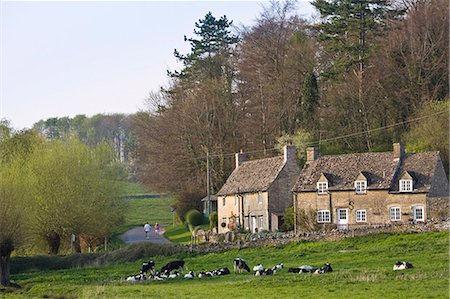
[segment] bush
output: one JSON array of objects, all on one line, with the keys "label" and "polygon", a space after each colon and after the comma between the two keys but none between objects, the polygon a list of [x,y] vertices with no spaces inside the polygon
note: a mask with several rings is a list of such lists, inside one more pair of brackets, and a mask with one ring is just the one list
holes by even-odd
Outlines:
[{"label": "bush", "polygon": [[202,224],[204,218],[202,213],[197,210],[193,209],[191,209],[186,213],[185,218],[188,224],[192,225],[193,226],[197,226]]},{"label": "bush", "polygon": [[211,230],[219,228],[218,227],[218,214],[217,212],[213,212],[209,215],[210,227]]},{"label": "bush", "polygon": [[182,218],[185,216],[191,209],[202,210],[202,202],[199,200],[204,197],[204,194],[200,192],[184,192],[180,194],[176,197],[176,202],[173,207],[176,208],[176,212],[179,217],[182,221],[187,220]]}]

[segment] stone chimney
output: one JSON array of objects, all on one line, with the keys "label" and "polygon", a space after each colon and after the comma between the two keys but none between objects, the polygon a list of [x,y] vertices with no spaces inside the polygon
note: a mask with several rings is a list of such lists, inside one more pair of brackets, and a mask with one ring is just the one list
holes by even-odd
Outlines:
[{"label": "stone chimney", "polygon": [[247,161],[247,154],[243,152],[242,148],[240,151],[240,152],[235,154],[235,158],[236,164],[235,168],[237,169],[243,162]]},{"label": "stone chimney", "polygon": [[393,143],[393,152],[394,158],[402,158],[404,155],[405,154],[403,145],[400,143]]},{"label": "stone chimney", "polygon": [[284,162],[285,164],[288,160],[292,160],[295,161],[296,157],[296,147],[293,145],[285,145],[284,148]]},{"label": "stone chimney", "polygon": [[307,154],[306,161],[308,163],[313,161],[317,159],[319,155],[318,148],[314,147],[308,147],[306,150]]}]

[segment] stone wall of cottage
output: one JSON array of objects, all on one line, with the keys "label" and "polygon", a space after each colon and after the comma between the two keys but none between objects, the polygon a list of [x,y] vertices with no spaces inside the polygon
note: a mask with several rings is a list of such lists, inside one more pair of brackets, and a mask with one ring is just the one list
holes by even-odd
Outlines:
[{"label": "stone wall of cottage", "polygon": [[[331,214],[331,223],[337,224],[337,209],[342,208],[348,209],[348,224],[354,226],[364,226],[372,224],[381,224],[390,223],[390,207],[400,207],[401,211],[401,222],[413,221],[413,206],[424,206],[424,215],[427,215],[427,202],[425,193],[415,194],[410,193],[390,194],[386,191],[380,190],[368,190],[366,194],[357,194],[353,191],[332,191],[324,195],[320,195],[315,192],[308,192],[296,193],[297,209],[310,210],[329,210]],[[356,222],[356,210],[366,210],[366,222]]]},{"label": "stone wall of cottage", "polygon": [[[269,221],[268,204],[268,192],[261,192],[262,203],[260,204],[258,200],[259,192],[254,192],[252,193],[242,193],[243,199],[238,196],[236,201],[236,195],[229,195],[225,196],[225,205],[223,205],[223,196],[218,196],[218,209],[219,231],[220,233],[224,233],[230,230],[229,226],[230,218],[233,214],[241,219],[242,219],[242,210],[241,206],[243,202],[243,207],[244,221],[247,216],[248,221],[243,229],[252,229],[254,224],[252,217],[255,217],[256,224],[259,230],[261,230],[259,226],[259,216],[263,217],[263,230],[268,230]],[[222,229],[221,223],[226,222],[226,227]]]},{"label": "stone wall of cottage", "polygon": [[285,211],[287,207],[291,206],[293,202],[293,196],[291,191],[300,173],[300,168],[295,158],[287,161],[284,167],[280,173],[277,178],[270,187],[268,191],[270,200],[269,201],[269,212],[271,216],[271,230],[275,231],[279,229],[278,224],[279,216],[283,216]]},{"label": "stone wall of cottage", "polygon": [[450,209],[449,204],[450,198],[447,196],[443,197],[429,197],[428,200],[428,209],[429,211],[428,218],[432,220],[437,220],[448,219],[450,216]]}]

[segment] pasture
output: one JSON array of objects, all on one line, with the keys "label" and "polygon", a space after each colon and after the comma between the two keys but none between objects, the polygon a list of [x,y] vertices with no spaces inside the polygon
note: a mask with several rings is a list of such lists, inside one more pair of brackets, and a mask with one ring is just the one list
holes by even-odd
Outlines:
[{"label": "pasture", "polygon": [[[296,297],[325,298],[449,298],[449,235],[447,231],[417,234],[379,234],[342,240],[337,242],[308,242],[292,243],[282,246],[267,246],[259,248],[250,248],[219,253],[200,254],[184,253],[168,256],[150,256],[134,262],[112,264],[107,266],[48,271],[44,269],[13,274],[12,279],[22,285],[23,289],[7,293],[3,290],[0,294],[12,298],[34,297],[47,298],[226,298],[234,297],[243,298],[292,298]],[[170,260],[181,258],[186,262],[186,271],[192,270],[196,272],[215,269],[226,266],[232,269],[232,260],[236,257],[244,258],[251,268],[261,262],[266,268],[282,262],[286,267],[273,276],[255,277],[252,273],[234,274],[218,277],[188,280],[183,278],[164,281],[148,281],[133,283],[127,283],[123,280],[129,275],[138,273],[142,261],[155,260],[157,270]],[[320,266],[327,262],[331,263],[335,271],[322,275],[288,273],[286,268],[304,265]],[[392,267],[397,260],[406,260],[414,265],[413,269],[393,272]]]}]

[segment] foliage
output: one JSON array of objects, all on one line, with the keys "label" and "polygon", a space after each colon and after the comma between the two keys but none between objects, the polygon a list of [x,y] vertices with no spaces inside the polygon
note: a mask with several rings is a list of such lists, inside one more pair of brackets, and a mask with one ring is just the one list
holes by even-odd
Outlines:
[{"label": "foliage", "polygon": [[33,128],[50,140],[66,139],[76,135],[81,141],[90,146],[95,146],[105,141],[114,149],[117,159],[123,162],[131,160],[134,156],[135,144],[135,139],[131,125],[131,117],[123,114],[98,114],[88,118],[84,115],[77,115],[73,118],[65,117],[57,118],[57,117],[41,120],[33,125]]},{"label": "foliage", "polygon": [[404,138],[406,146],[406,151],[411,152],[440,151],[444,166],[447,172],[449,163],[448,156],[449,150],[449,118],[450,100],[444,101],[432,101],[424,103],[416,112],[412,118],[427,117],[419,122],[412,124],[408,132],[405,133]]},{"label": "foliage", "polygon": [[202,204],[201,199],[204,195],[203,192],[181,192],[181,194],[176,198],[176,202],[173,206],[177,209],[175,211],[181,220],[184,221],[185,217],[189,210],[193,209],[200,210],[202,209]]},{"label": "foliage", "polygon": [[277,143],[276,147],[279,152],[283,153],[283,146],[291,144],[296,147],[296,154],[298,159],[304,164],[306,160],[306,148],[314,145],[313,142],[313,138],[312,134],[302,129],[298,129],[293,135],[288,134],[284,134],[277,139]]},{"label": "foliage", "polygon": [[216,229],[217,232],[218,224],[218,214],[217,212],[213,212],[209,215],[210,229],[211,230],[212,230]]},{"label": "foliage", "polygon": [[58,140],[46,143],[42,148],[34,152],[30,159],[29,167],[32,178],[32,199],[30,205],[36,214],[31,223],[34,228],[35,236],[46,240],[49,246],[49,252],[54,254],[58,253],[61,240],[73,234],[80,236],[89,244],[108,235],[113,227],[123,221],[124,203],[117,195],[123,193],[119,190],[121,186],[118,181],[114,156],[108,145],[100,144],[92,150],[75,138],[71,138],[64,141]]},{"label": "foliage", "polygon": [[[88,267],[54,271],[30,271],[14,274],[12,278],[23,285],[23,289],[7,294],[8,298],[39,297],[46,297],[128,298],[145,297],[151,295],[157,297],[180,297],[223,297],[224,293],[232,297],[238,297],[261,298],[274,293],[291,298],[293,293],[312,298],[334,297],[339,298],[399,298],[407,297],[414,293],[414,298],[444,298],[448,296],[449,238],[448,232],[432,232],[417,234],[380,234],[354,238],[349,238],[336,242],[295,242],[284,245],[231,250],[224,253],[159,255],[153,254],[143,255],[141,259],[131,263],[123,262],[108,266]],[[187,280],[182,278],[160,282],[151,281],[133,284],[122,282],[126,277],[138,271],[142,262],[148,260],[148,256],[152,256],[158,268],[172,260],[182,258],[189,271],[204,271],[226,267],[232,268],[232,259],[238,256],[244,258],[251,268],[260,262],[268,268],[283,261],[285,267],[273,276],[255,277],[253,273],[233,274],[213,279],[201,279]],[[287,272],[287,268],[303,265],[320,266],[329,261],[333,267],[333,272],[322,275],[300,275]],[[398,260],[406,260],[414,265],[414,269],[403,271],[392,271],[392,265]],[[122,256],[127,256],[125,251]]]},{"label": "foliage", "polygon": [[204,218],[202,213],[195,209],[191,209],[186,213],[185,218],[187,223],[193,226],[197,226],[202,224],[203,222],[203,218]]}]

